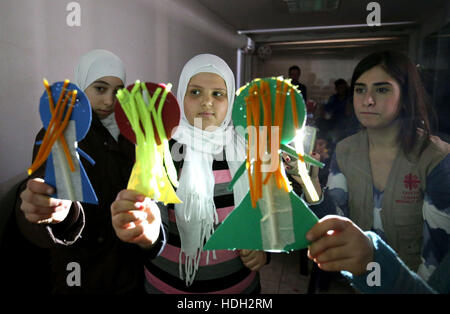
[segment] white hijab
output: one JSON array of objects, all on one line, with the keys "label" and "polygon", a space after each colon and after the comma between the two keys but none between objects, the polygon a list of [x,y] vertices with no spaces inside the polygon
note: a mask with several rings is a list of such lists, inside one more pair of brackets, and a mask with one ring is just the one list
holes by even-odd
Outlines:
[{"label": "white hijab", "polygon": [[[214,224],[218,224],[218,218],[214,202],[214,189],[215,181],[212,168],[213,156],[225,150],[226,158],[232,177],[245,159],[245,141],[234,129],[231,118],[235,94],[235,84],[233,72],[222,59],[214,55],[208,54],[202,54],[196,56],[187,62],[181,73],[177,93],[177,98],[180,106],[181,118],[179,126],[173,136],[179,143],[185,144],[186,151],[177,194],[183,203],[175,204],[176,219],[181,241],[180,262],[180,277],[183,278],[182,265],[182,254],[185,253],[185,281],[188,286],[193,282],[201,257],[203,245],[207,241],[214,231]],[[189,81],[194,75],[205,72],[217,74],[224,79],[227,88],[228,102],[227,114],[221,125],[213,131],[205,131],[191,125],[184,114],[184,99]],[[248,191],[248,180],[243,175],[237,182],[233,190],[235,206],[239,204]],[[208,264],[209,251],[206,259]]]},{"label": "white hijab", "polygon": [[[77,66],[75,69],[75,84],[83,91],[96,80],[102,77],[109,76],[113,76],[121,79],[124,84],[126,79],[125,66],[119,57],[109,51],[101,49],[95,49],[85,54],[81,57]],[[117,140],[120,132],[115,119],[114,114],[110,114],[109,116],[101,120],[100,120],[117,142]]]}]

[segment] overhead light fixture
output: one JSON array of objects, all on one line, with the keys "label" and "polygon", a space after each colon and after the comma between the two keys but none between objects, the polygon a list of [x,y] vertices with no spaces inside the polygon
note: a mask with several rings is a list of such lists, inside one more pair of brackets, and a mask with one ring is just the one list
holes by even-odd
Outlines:
[{"label": "overhead light fixture", "polygon": [[290,13],[305,13],[330,11],[339,9],[340,0],[284,0]]},{"label": "overhead light fixture", "polygon": [[[346,24],[342,25],[334,25],[312,26],[299,27],[281,28],[263,29],[243,30],[239,30],[236,32],[240,35],[251,34],[259,34],[278,33],[299,32],[320,31],[324,31],[341,29],[364,28],[368,28],[367,24]],[[394,22],[382,23],[380,27],[399,26],[413,26],[418,23],[414,21],[407,21],[405,22]]]},{"label": "overhead light fixture", "polygon": [[277,42],[267,43],[267,44],[272,46],[291,45],[300,45],[319,44],[342,43],[358,42],[379,41],[388,41],[399,40],[403,38],[401,37],[367,37],[363,38],[355,38],[335,39],[313,40],[301,41],[281,42]]},{"label": "overhead light fixture", "polygon": [[322,50],[327,49],[334,49],[351,48],[362,47],[366,47],[365,45],[359,44],[350,44],[348,45],[344,45],[324,46],[315,46],[307,47],[309,46],[304,47],[300,46],[294,47],[278,48],[277,51],[283,50],[281,51],[296,50],[314,50],[318,49]]}]

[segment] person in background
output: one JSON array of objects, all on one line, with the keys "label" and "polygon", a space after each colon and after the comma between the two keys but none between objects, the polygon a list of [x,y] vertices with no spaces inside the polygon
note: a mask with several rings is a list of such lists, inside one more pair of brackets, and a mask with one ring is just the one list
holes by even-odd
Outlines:
[{"label": "person in background", "polygon": [[307,96],[307,90],[306,86],[299,81],[301,74],[301,69],[296,65],[294,65],[289,68],[288,74],[292,84],[296,86],[300,90],[304,100],[305,105],[308,99]]},{"label": "person in background", "polygon": [[328,101],[323,107],[323,114],[315,120],[315,125],[319,128],[322,133],[326,133],[331,140],[331,144],[335,146],[340,141],[345,138],[358,132],[359,130],[359,123],[351,107],[351,98],[350,89],[347,83],[344,79],[339,79],[334,82],[336,93],[331,96]]},{"label": "person in background", "polygon": [[335,89],[336,93],[331,96],[327,102],[324,107],[325,112],[330,115],[338,121],[340,117],[345,115],[347,103],[350,101],[350,89],[346,81],[342,78],[335,81]]}]

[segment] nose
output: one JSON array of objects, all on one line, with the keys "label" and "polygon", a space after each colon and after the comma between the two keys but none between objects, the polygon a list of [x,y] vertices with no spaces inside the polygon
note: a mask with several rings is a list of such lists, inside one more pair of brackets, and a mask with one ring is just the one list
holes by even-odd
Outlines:
[{"label": "nose", "polygon": [[375,103],[374,97],[373,96],[371,92],[369,92],[365,94],[363,102],[364,105],[369,107],[370,106],[374,105]]},{"label": "nose", "polygon": [[211,107],[213,104],[213,99],[212,95],[207,94],[205,95],[204,96],[202,100],[202,105],[206,107]]},{"label": "nose", "polygon": [[111,93],[107,93],[104,98],[104,104],[108,106],[113,106],[115,99],[115,93],[113,92],[109,92]]}]

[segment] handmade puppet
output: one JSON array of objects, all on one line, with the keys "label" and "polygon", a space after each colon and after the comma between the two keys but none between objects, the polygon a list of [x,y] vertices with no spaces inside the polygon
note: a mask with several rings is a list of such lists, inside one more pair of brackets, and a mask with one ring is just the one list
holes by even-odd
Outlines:
[{"label": "handmade puppet", "polygon": [[[248,176],[250,191],[242,201],[216,230],[204,246],[205,250],[228,249],[242,249],[288,251],[304,248],[309,244],[304,235],[318,220],[303,200],[294,193],[281,165],[280,150],[298,159],[299,174],[306,186],[306,191],[315,202],[319,200],[307,171],[305,162],[321,167],[324,165],[303,152],[302,134],[305,124],[306,110],[301,94],[289,81],[281,78],[254,79],[238,91],[232,115],[234,126],[247,140],[247,159],[235,174],[229,188],[231,189],[238,178],[242,175]],[[293,139],[295,143],[295,148],[288,145]]]},{"label": "handmade puppet", "polygon": [[92,114],[88,98],[78,87],[67,80],[63,82],[56,82],[50,87],[48,81],[44,79],[45,90],[40,99],[39,113],[46,131],[43,140],[36,143],[40,148],[34,161],[28,171],[29,176],[46,161],[45,175],[44,182],[56,188],[54,198],[97,204],[98,200],[81,162],[79,158],[81,156],[94,165],[93,160],[78,147],[77,143],[85,137],[91,124]]},{"label": "handmade puppet", "polygon": [[144,194],[152,199],[165,203],[181,203],[172,186],[177,186],[177,175],[169,149],[169,141],[173,129],[178,125],[180,117],[179,107],[176,99],[170,91],[171,84],[167,85],[136,81],[136,83],[118,91],[117,96],[118,102],[115,107],[115,116],[121,133],[132,142],[136,144],[136,160],[128,184],[128,189],[132,189]]}]

